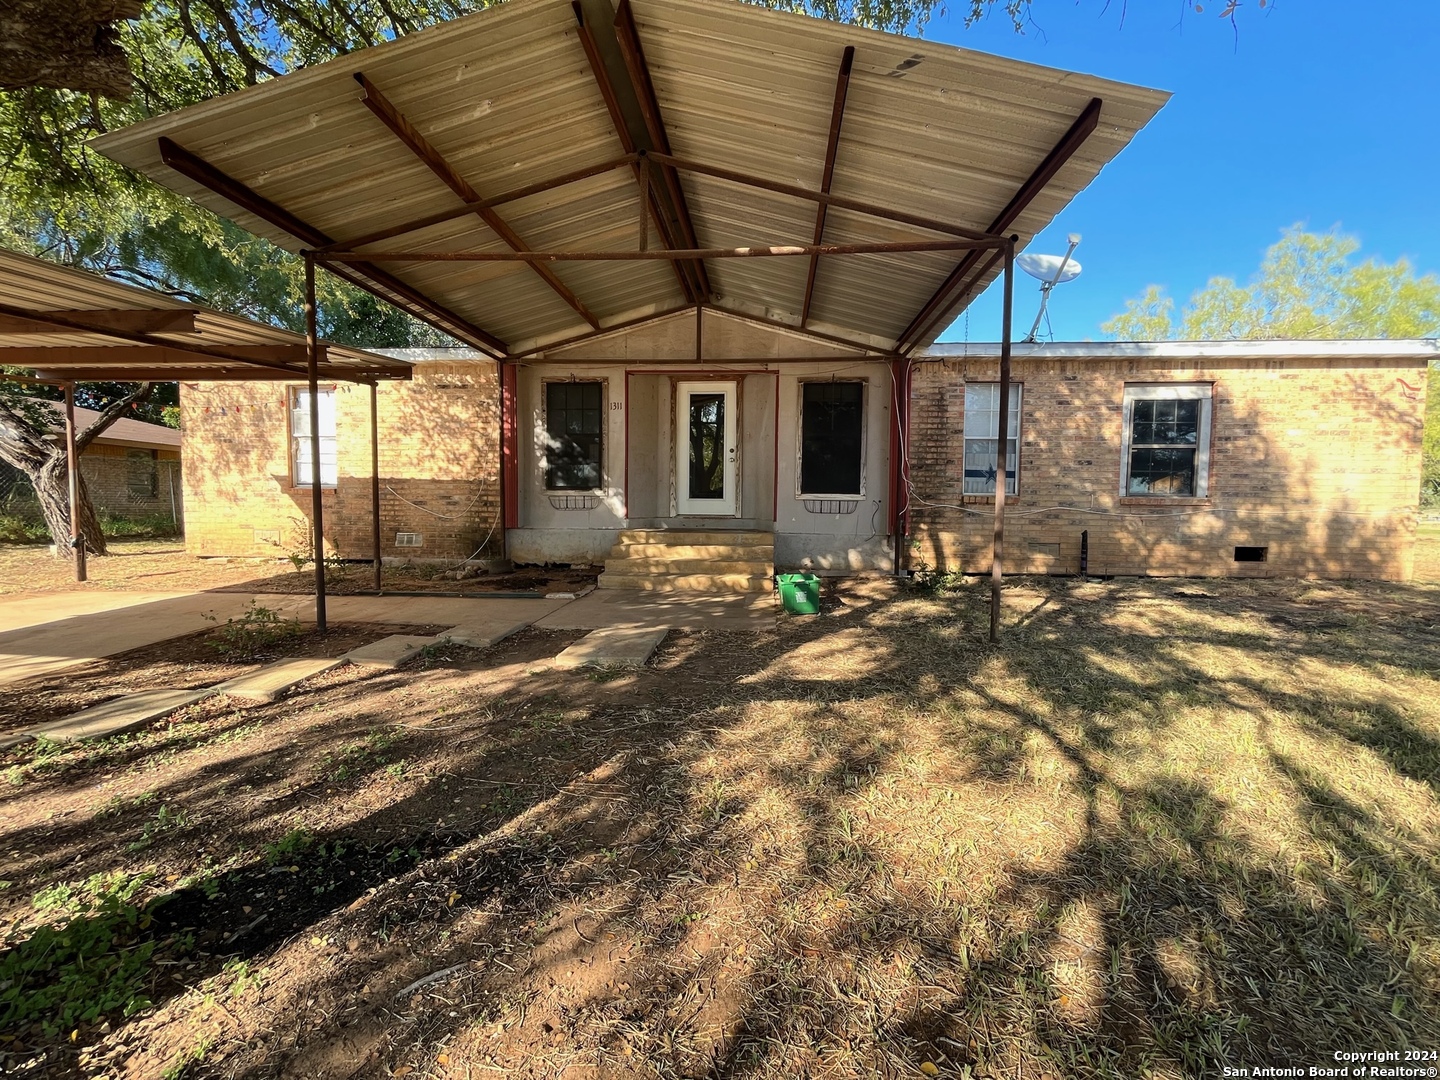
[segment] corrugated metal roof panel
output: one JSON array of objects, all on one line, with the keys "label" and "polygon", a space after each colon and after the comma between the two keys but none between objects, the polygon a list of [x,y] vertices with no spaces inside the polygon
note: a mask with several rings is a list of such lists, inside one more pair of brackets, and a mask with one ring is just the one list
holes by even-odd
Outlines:
[{"label": "corrugated metal roof panel", "polygon": [[[1098,128],[1013,225],[1023,245],[1064,207],[1165,103],[1164,93],[929,42],[720,0],[633,0],[634,15],[672,150],[676,155],[815,190],[820,185],[839,61],[847,44],[856,50],[832,190],[841,195],[984,230],[1095,96],[1104,100]],[[458,198],[365,109],[352,73],[362,71],[482,196],[492,196],[614,158],[622,148],[582,48],[572,8],[565,0],[510,0],[502,5],[100,138],[101,151],[295,251],[299,243],[161,164],[155,140],[165,135],[315,227],[340,240],[454,208]],[[516,349],[581,332],[586,324],[533,270],[516,264],[388,263],[387,271]],[[823,257],[817,277],[813,322],[858,341],[893,343],[959,261],[958,253]],[[535,250],[633,249],[638,237],[640,199],[629,168],[498,208],[502,218]],[[813,202],[687,173],[681,181],[701,246],[811,243],[817,209]],[[552,263],[555,274],[608,326],[646,310],[667,310],[683,300],[674,272],[662,263]],[[718,305],[798,322],[808,258],[713,260],[706,264]],[[497,237],[474,217],[378,244],[384,250],[503,250]],[[831,212],[825,240],[898,240],[927,235],[907,226]]]},{"label": "corrugated metal roof panel", "polygon": [[[151,336],[181,349],[191,346],[223,350],[229,346],[305,346],[304,336],[244,318],[207,309],[163,294],[108,279],[92,273],[0,249],[0,297],[9,307],[37,312],[136,311],[196,310],[195,333],[160,332]],[[6,350],[67,347],[124,347],[134,343],[105,334],[67,331],[41,334],[0,333],[0,363],[42,370],[59,370],[60,363],[40,364],[28,360],[7,359]],[[409,378],[409,365],[385,356],[350,347],[327,344],[326,378],[344,377],[347,371],[387,369],[390,377]],[[197,354],[183,362],[187,368],[239,369],[241,365]],[[93,365],[133,368],[143,365],[127,360]],[[262,369],[249,368],[258,380],[277,376]],[[293,374],[277,373],[286,379],[304,378],[304,371]],[[164,364],[156,361],[156,371],[163,371]]]}]

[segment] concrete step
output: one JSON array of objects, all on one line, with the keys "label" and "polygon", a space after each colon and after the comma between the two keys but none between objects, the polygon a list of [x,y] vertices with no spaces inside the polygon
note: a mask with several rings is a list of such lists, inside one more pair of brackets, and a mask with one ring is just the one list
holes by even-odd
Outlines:
[{"label": "concrete step", "polygon": [[721,530],[693,530],[663,529],[657,530],[632,529],[621,531],[618,536],[619,544],[658,544],[667,546],[682,545],[720,545],[773,546],[774,538],[773,532],[742,530],[725,531]]},{"label": "concrete step", "polygon": [[719,594],[732,593],[756,593],[773,591],[773,581],[769,575],[710,573],[680,574],[644,574],[620,573],[608,570],[600,575],[596,585],[603,589],[631,589],[650,592],[689,592]]},{"label": "concrete step", "polygon": [[740,574],[754,576],[771,576],[774,565],[767,559],[738,557],[734,558],[698,558],[676,557],[668,555],[642,558],[628,557],[611,557],[604,565],[605,571],[625,575],[638,574],[663,575],[686,574]]},{"label": "concrete step", "polygon": [[712,559],[736,559],[756,561],[773,562],[774,552],[773,545],[689,544],[622,543],[614,546],[609,554],[611,559],[639,558]]}]

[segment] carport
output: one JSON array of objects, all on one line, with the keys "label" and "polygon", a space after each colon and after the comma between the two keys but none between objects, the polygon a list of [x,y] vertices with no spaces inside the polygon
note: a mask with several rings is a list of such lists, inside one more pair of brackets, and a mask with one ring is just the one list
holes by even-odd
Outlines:
[{"label": "carport", "polygon": [[[491,8],[98,138],[98,150],[472,345],[497,363],[501,393],[501,533],[519,526],[517,366],[544,362],[551,351],[691,311],[696,328],[694,353],[652,359],[699,364],[749,359],[702,354],[704,316],[716,311],[888,364],[897,404],[890,412],[887,518],[897,546],[907,521],[906,406],[912,358],[998,276],[1010,281],[1014,255],[1088,184],[1167,100],[1164,92],[724,0],[511,0]],[[1009,301],[1002,323],[1001,425],[1007,416]],[[995,588],[998,593],[1004,490],[996,494]]]},{"label": "carport", "polygon": [[74,385],[89,381],[145,382],[230,381],[304,382],[309,390],[313,553],[315,558],[316,622],[322,631],[326,628],[321,451],[317,385],[320,379],[358,383],[370,387],[373,560],[376,590],[380,588],[379,475],[376,387],[379,381],[410,379],[410,366],[402,361],[317,340],[312,267],[307,272],[306,334],[302,336],[272,326],[188,304],[168,296],[13,252],[0,250],[0,365],[29,370],[32,375],[3,375],[7,381],[51,384],[64,389],[72,548],[77,582],[86,580],[86,553],[78,515],[79,472],[75,446]]}]

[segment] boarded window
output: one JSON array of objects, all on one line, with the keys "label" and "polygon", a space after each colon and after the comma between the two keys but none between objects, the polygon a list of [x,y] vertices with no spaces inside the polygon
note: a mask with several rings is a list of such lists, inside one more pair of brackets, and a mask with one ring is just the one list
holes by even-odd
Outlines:
[{"label": "boarded window", "polygon": [[800,477],[801,495],[862,495],[864,382],[845,382],[810,382],[802,384],[802,420]]},{"label": "boarded window", "polygon": [[1126,388],[1126,442],[1122,493],[1129,496],[1200,497],[1206,494],[1206,463],[1211,398],[1209,386],[1174,385]]},{"label": "boarded window", "polygon": [[548,490],[596,490],[602,485],[603,420],[603,383],[596,381],[582,382],[551,382],[546,384],[546,418],[545,485]]},{"label": "boarded window", "polygon": [[[965,389],[963,472],[963,493],[968,494],[995,494],[998,466],[999,400],[1000,383],[968,383]],[[1011,383],[1009,397],[1006,448],[1006,494],[1016,494],[1017,488],[1022,385]]]},{"label": "boarded window", "polygon": [[[310,420],[310,396],[308,388],[292,387],[290,395],[290,423],[292,450],[292,484],[297,487],[311,487],[313,478],[312,447]],[[336,487],[338,483],[338,460],[336,434],[335,391],[333,387],[319,387],[317,395],[320,443],[320,474],[322,487]]]},{"label": "boarded window", "polygon": [[158,475],[157,452],[152,449],[131,448],[126,451],[126,482],[128,496],[133,500],[147,500],[156,498],[158,493]]}]

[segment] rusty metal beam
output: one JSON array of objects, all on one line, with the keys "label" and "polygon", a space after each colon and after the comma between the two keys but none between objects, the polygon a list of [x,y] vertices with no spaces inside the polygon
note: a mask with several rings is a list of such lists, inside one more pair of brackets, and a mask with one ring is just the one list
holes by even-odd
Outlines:
[{"label": "rusty metal beam", "polygon": [[[577,18],[579,39],[623,150],[629,156],[638,158],[637,147],[626,123],[616,93],[590,27],[586,24],[581,0],[572,0],[572,8]],[[677,247],[671,225],[665,217],[656,194],[638,160],[632,167],[642,202],[652,216],[663,243],[668,247]],[[686,301],[692,305],[697,299],[697,285],[691,281],[687,265],[676,262],[671,265]]]},{"label": "rusty metal beam", "polygon": [[[183,345],[59,346],[22,346],[0,347],[0,361],[10,365],[26,367],[43,367],[53,370],[72,367],[101,369],[107,366],[138,368],[147,366],[204,363],[209,357],[203,353],[192,352]],[[229,345],[225,349],[228,359],[247,362],[265,362],[270,365],[290,367],[303,373],[307,355],[305,346],[262,345],[258,346]]]},{"label": "rusty metal beam", "polygon": [[461,218],[484,209],[508,204],[534,195],[541,194],[636,163],[638,154],[628,154],[623,157],[572,171],[553,178],[514,189],[493,197],[465,203],[461,206],[383,229],[351,239],[320,246],[314,249],[318,255],[333,250],[351,250]]},{"label": "rusty metal beam", "polygon": [[[837,81],[820,190],[821,194],[829,195],[832,182],[855,50],[853,46],[847,46],[843,52]],[[811,255],[808,269],[800,321],[802,326],[809,321],[819,261],[819,254]],[[823,239],[828,207],[827,203],[820,203],[817,212],[813,243],[819,245]]]},{"label": "rusty metal beam", "polygon": [[710,305],[709,310],[764,326],[785,330],[805,337],[870,353],[879,358],[890,358],[895,356],[893,350],[816,330],[809,327],[803,327],[781,320],[715,305]]},{"label": "rusty metal beam", "polygon": [[[474,212],[515,252],[526,252],[531,250],[523,240],[458,172],[362,72],[355,72],[353,77],[363,90],[362,103],[417,157],[462,200],[474,206]],[[599,320],[559,278],[549,267],[533,264],[534,271],[562,299],[593,327],[599,328]]]},{"label": "rusty metal beam", "polygon": [[333,252],[324,256],[316,255],[317,260],[341,262],[361,261],[390,262],[524,262],[534,264],[549,262],[620,262],[746,258],[860,255],[994,249],[992,241],[952,238],[940,240],[890,241],[840,244],[798,245],[762,245],[728,248],[580,251],[522,251],[500,252],[451,251],[443,252],[377,251],[359,253]]},{"label": "rusty metal beam", "polygon": [[[654,150],[668,155],[671,150],[660,109],[629,0],[620,0],[614,24],[618,44]],[[700,247],[678,174],[672,167],[661,168],[662,179],[677,217],[683,241],[693,250]],[[703,261],[693,263],[697,286],[697,302],[708,303],[713,293]]]},{"label": "rusty metal beam", "polygon": [[[169,309],[101,309],[59,310],[52,313],[59,316],[82,319],[97,326],[140,333],[195,333],[197,309],[191,308]],[[69,332],[51,323],[40,322],[34,319],[0,315],[0,334],[31,335],[55,335]]]},{"label": "rusty metal beam", "polygon": [[906,224],[952,236],[989,241],[995,246],[1003,246],[1006,238],[930,217],[896,210],[863,200],[823,193],[811,189],[663,153],[650,152],[648,156],[653,160],[683,172],[691,172],[710,176],[744,186],[748,186],[867,215]]},{"label": "rusty metal beam", "polygon": [[542,353],[567,347],[672,316],[692,309],[694,305],[685,304],[615,323],[600,329],[511,353],[511,359],[520,360]]},{"label": "rusty metal beam", "polygon": [[[157,348],[179,349],[196,357],[236,364],[290,371],[291,367],[283,362],[229,352],[229,346],[215,347],[206,345],[182,343],[148,334],[106,327],[72,316],[76,314],[41,311],[0,303],[0,315],[44,322],[69,331],[80,331],[97,334],[134,344]],[[0,356],[14,351],[0,348]],[[46,353],[53,351],[45,348]]]},{"label": "rusty metal beam", "polygon": [[[1017,219],[1096,129],[1103,103],[1101,98],[1091,99],[1071,126],[1036,168],[990,225],[988,231],[993,234],[1003,232]],[[907,353],[929,333],[935,323],[952,304],[952,292],[955,286],[980,259],[978,251],[965,257],[927,301],[897,340],[897,346]]]},{"label": "rusty metal beam", "polygon": [[[244,210],[260,218],[310,247],[319,247],[335,243],[332,238],[168,138],[158,139],[162,161],[171,168]],[[380,268],[358,263],[339,273],[344,279],[450,334],[499,355],[504,355],[508,348],[502,340],[435,302]]]},{"label": "rusty metal beam", "polygon": [[[151,367],[117,368],[108,367],[49,369],[37,363],[34,368],[37,374],[33,381],[47,383],[68,381],[83,382],[274,382],[303,381],[308,374],[303,370],[262,368],[177,366],[158,369]],[[332,365],[321,365],[320,375],[328,380],[366,384],[378,380],[404,380],[410,377],[393,369],[336,367]],[[21,377],[4,375],[0,379],[25,379]]]}]

